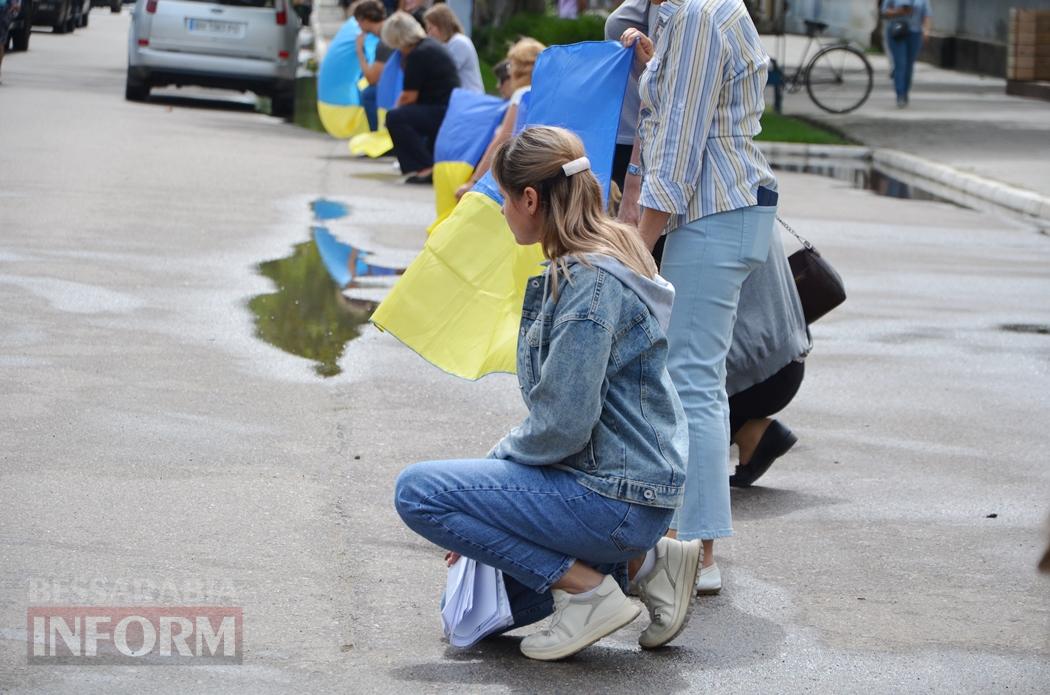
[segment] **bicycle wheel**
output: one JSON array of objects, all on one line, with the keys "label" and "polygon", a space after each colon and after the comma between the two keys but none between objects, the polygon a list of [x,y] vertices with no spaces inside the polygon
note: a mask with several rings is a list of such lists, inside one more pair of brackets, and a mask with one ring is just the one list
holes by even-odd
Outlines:
[{"label": "bicycle wheel", "polygon": [[860,107],[867,99],[873,87],[873,75],[871,66],[862,52],[850,46],[838,45],[825,48],[817,52],[806,68],[805,80],[807,92],[814,103],[827,112],[839,114],[847,113]]}]

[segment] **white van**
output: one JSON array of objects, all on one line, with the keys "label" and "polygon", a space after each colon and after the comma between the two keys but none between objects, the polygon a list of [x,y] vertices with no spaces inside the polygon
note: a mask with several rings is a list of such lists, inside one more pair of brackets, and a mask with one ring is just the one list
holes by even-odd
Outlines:
[{"label": "white van", "polygon": [[136,0],[129,35],[126,98],[132,101],[146,100],[152,87],[171,85],[190,85],[250,91],[271,98],[274,115],[291,116],[294,108],[294,83],[297,66],[297,40],[301,22],[291,7],[291,0]]}]

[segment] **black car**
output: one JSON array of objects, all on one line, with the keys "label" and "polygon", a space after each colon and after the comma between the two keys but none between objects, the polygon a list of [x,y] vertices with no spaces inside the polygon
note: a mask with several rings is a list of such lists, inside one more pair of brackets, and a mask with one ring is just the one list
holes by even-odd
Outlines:
[{"label": "black car", "polygon": [[76,28],[79,17],[77,5],[80,0],[37,0],[32,21],[34,26],[51,26],[55,34],[60,34],[71,32]]},{"label": "black car", "polygon": [[13,19],[10,28],[8,38],[9,45],[7,48],[12,51],[23,51],[28,50],[29,41],[31,34],[33,20],[35,0],[22,0],[21,7],[18,14]]}]

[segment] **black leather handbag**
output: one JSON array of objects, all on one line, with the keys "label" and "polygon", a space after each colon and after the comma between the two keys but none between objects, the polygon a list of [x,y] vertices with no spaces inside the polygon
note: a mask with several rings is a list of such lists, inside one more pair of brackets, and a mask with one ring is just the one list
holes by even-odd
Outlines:
[{"label": "black leather handbag", "polygon": [[784,228],[799,240],[803,248],[790,255],[788,260],[796,285],[807,325],[811,324],[844,302],[846,298],[845,288],[840,275],[809,241],[802,237],[779,217],[777,219]]},{"label": "black leather handbag", "polygon": [[895,19],[890,22],[889,31],[890,37],[893,39],[898,40],[906,38],[910,32],[910,27],[907,20],[899,19]]}]

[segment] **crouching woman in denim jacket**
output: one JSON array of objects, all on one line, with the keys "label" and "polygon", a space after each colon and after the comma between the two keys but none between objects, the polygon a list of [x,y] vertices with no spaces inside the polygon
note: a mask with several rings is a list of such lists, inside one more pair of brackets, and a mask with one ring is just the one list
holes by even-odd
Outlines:
[{"label": "crouching woman in denim jacket", "polygon": [[674,294],[634,230],[610,219],[603,212],[600,188],[577,136],[561,128],[532,127],[503,145],[494,156],[493,172],[505,198],[504,214],[518,244],[540,243],[549,262],[545,273],[529,280],[523,305],[517,352],[517,374],[528,415],[482,459],[421,462],[406,469],[397,480],[395,506],[408,527],[448,551],[450,564],[463,555],[503,571],[517,628],[555,613],[549,628],[525,637],[520,648],[527,657],[548,661],[567,657],[633,621],[641,611],[622,591],[629,559],[633,582],[652,619],[638,641],[645,648],[660,647],[675,638],[685,626],[702,551],[700,541],[684,542],[662,537],[683,494],[688,424],[666,368],[667,344],[665,333]]}]

